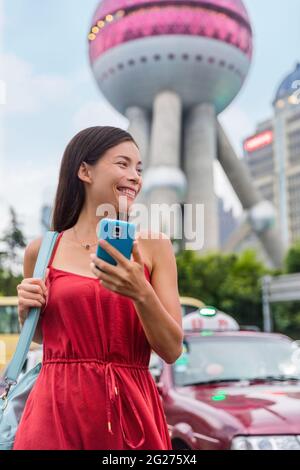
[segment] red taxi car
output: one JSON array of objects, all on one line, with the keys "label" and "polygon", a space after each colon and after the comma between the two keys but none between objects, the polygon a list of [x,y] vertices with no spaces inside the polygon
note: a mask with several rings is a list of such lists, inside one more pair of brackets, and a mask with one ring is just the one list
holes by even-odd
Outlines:
[{"label": "red taxi car", "polygon": [[150,369],[156,381],[162,400],[174,449],[211,450],[251,450],[300,449],[300,343],[280,334],[241,330],[233,318],[210,307],[205,307],[183,317],[185,334],[182,356],[172,365],[167,364],[154,353],[151,358]]}]

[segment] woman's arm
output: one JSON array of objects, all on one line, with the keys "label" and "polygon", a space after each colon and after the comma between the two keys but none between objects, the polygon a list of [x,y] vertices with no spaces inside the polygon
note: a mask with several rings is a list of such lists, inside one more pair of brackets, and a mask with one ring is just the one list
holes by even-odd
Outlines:
[{"label": "woman's arm", "polygon": [[183,337],[181,308],[179,298],[176,261],[170,239],[163,234],[160,234],[160,238],[151,240],[153,267],[152,265],[151,283],[148,288],[140,299],[134,301],[136,309],[148,340],[153,350],[166,362],[170,364],[174,363],[181,354]]},{"label": "woman's arm", "polygon": [[[33,277],[33,274],[40,247],[42,242],[42,238],[38,238],[29,243],[25,250],[24,256],[23,269],[23,278],[29,278]],[[42,344],[43,339],[41,327],[41,316],[40,316],[37,324],[34,336],[32,341],[38,344]]]}]

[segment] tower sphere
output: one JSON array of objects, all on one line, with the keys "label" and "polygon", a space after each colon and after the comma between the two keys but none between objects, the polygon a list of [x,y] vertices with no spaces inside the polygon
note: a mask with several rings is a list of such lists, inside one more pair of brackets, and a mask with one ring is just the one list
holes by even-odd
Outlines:
[{"label": "tower sphere", "polygon": [[252,54],[252,32],[249,18],[242,0],[102,0],[96,10],[88,37],[90,63],[97,82],[102,92],[111,104],[123,114],[129,106],[139,106],[151,111],[155,96],[164,89],[172,90],[180,96],[184,111],[195,104],[206,103],[213,104],[217,113],[223,111],[235,97],[241,88],[249,70]]}]

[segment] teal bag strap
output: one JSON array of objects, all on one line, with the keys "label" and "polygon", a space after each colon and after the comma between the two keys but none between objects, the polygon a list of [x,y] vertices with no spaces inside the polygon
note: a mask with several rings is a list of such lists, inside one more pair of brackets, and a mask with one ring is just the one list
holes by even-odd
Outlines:
[{"label": "teal bag strap", "polygon": [[[41,308],[37,307],[32,307],[29,311],[28,315],[23,325],[15,352],[6,372],[5,381],[8,387],[17,383],[17,379],[21,371],[27,356],[36,328],[39,319]],[[52,231],[47,231],[44,236],[42,242],[38,255],[34,270],[33,277],[44,279],[46,271],[57,237],[60,233]]]}]

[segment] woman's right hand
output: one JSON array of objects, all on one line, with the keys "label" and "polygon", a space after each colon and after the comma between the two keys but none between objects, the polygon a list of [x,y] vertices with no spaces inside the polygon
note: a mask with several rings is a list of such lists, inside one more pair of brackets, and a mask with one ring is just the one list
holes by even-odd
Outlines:
[{"label": "woman's right hand", "polygon": [[18,299],[18,312],[19,322],[22,327],[28,315],[30,308],[34,307],[43,308],[47,300],[48,296],[48,290],[44,280],[39,278],[24,278],[21,283],[17,285]]}]

